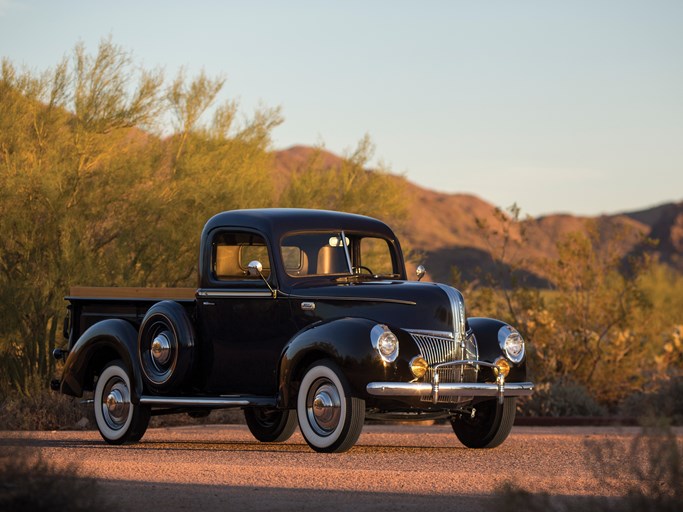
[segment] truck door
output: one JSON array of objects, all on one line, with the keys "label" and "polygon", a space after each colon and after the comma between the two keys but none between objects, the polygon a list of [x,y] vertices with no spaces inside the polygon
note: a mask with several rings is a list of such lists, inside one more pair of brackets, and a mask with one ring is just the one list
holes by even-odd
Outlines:
[{"label": "truck door", "polygon": [[211,266],[209,281],[210,287],[198,290],[198,324],[201,331],[202,348],[200,362],[207,392],[220,395],[231,394],[274,396],[277,391],[276,369],[282,349],[296,329],[291,317],[290,307],[287,299],[275,298],[262,277],[249,275],[247,267],[250,261],[259,260],[263,267],[262,274],[275,290],[275,278],[271,274],[272,259],[265,239],[260,234],[246,230],[234,230],[226,229],[215,232],[211,240],[210,262],[201,262]]}]

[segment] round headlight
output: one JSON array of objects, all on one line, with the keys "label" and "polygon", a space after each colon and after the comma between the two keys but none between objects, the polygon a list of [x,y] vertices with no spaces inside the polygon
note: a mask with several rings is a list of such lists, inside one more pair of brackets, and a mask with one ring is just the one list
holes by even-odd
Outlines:
[{"label": "round headlight", "polygon": [[386,325],[378,324],[371,331],[371,340],[373,347],[377,350],[383,361],[388,362],[394,362],[398,356],[399,350],[399,342],[396,336]]},{"label": "round headlight", "polygon": [[380,353],[384,356],[388,357],[397,351],[398,345],[398,341],[396,337],[392,332],[386,332],[379,336],[378,345],[378,349]]},{"label": "round headlight", "polygon": [[525,350],[525,343],[520,333],[510,326],[505,326],[501,327],[498,333],[498,339],[501,348],[509,360],[515,363],[519,363],[524,358]]}]

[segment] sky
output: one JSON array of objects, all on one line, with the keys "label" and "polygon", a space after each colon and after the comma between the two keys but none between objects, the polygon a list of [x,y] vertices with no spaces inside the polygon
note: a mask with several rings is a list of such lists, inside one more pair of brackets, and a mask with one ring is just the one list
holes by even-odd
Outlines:
[{"label": "sky", "polygon": [[349,154],[366,133],[376,146],[372,166],[383,166],[423,187],[450,193],[470,193],[503,208],[515,203],[531,216],[562,212],[586,215],[632,211],[683,198],[683,0],[492,0],[478,1],[324,0],[120,1],[114,2],[74,1],[0,0],[0,56],[37,72],[53,67],[81,41],[92,54],[104,37],[132,53],[135,63],[148,68],[162,67],[170,79],[184,65],[191,75],[203,69],[210,75],[228,78],[220,99],[236,99],[246,116],[260,106],[281,107],[284,123],[273,131],[273,150],[297,145],[321,146],[340,155]]}]

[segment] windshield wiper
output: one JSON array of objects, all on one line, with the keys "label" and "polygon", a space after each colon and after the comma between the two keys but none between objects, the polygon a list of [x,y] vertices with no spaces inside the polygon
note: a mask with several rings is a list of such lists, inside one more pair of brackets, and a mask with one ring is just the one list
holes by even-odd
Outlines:
[{"label": "windshield wiper", "polygon": [[334,280],[336,282],[346,282],[361,281],[375,279],[375,276],[368,274],[358,274],[355,273],[336,277]]},{"label": "windshield wiper", "polygon": [[337,277],[333,280],[336,282],[349,282],[360,281],[375,280],[392,279],[396,279],[401,276],[398,274],[371,274],[363,273],[361,274],[356,273]]},{"label": "windshield wiper", "polygon": [[400,278],[400,275],[395,273],[391,273],[393,274],[376,274],[373,276],[374,278],[385,279],[396,279]]}]

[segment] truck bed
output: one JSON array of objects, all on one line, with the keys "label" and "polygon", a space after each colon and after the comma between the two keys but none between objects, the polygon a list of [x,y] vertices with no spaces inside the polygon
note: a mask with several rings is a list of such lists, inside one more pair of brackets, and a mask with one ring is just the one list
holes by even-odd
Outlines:
[{"label": "truck bed", "polygon": [[87,328],[102,320],[113,318],[125,319],[138,328],[148,309],[154,304],[163,300],[171,300],[181,303],[191,318],[194,316],[196,288],[147,288],[125,287],[71,287],[69,296],[64,298],[69,302],[69,321],[65,328],[65,336],[69,341],[69,350]]}]

